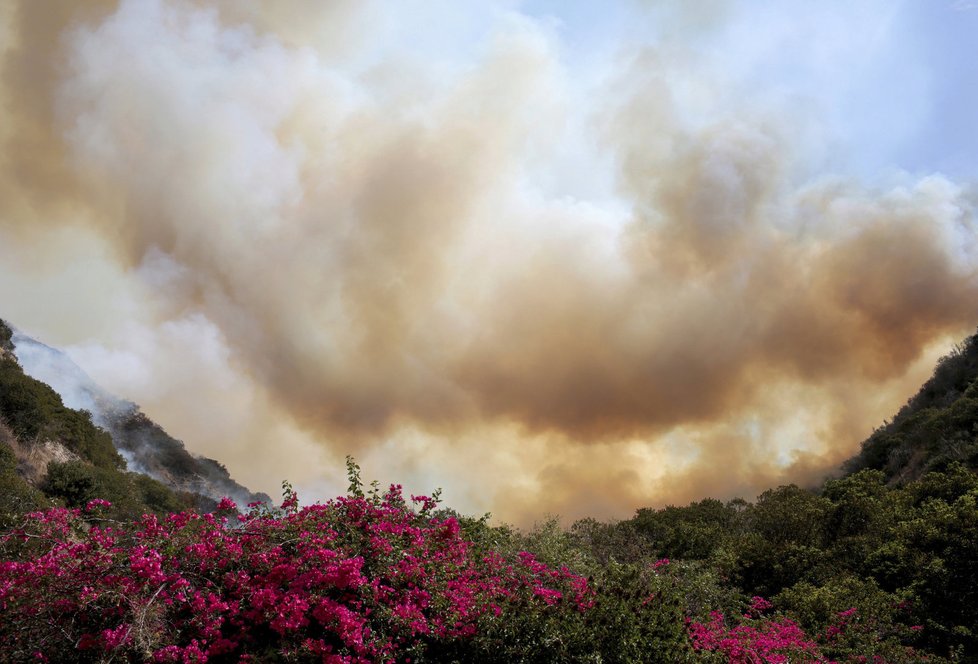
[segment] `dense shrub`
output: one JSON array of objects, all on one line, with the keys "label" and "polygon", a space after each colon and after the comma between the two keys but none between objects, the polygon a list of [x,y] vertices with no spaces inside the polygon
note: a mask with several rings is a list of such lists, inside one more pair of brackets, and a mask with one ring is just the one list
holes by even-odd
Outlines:
[{"label": "dense shrub", "polygon": [[[900,489],[880,489],[875,476],[854,477],[833,486],[815,501],[790,487],[767,494],[761,507],[737,508],[746,521],[705,559],[681,561],[643,557],[636,546],[623,563],[608,554],[603,536],[585,537],[596,524],[565,531],[552,520],[527,533],[439,509],[433,497],[403,498],[400,487],[365,492],[352,465],[350,495],[302,509],[288,485],[280,509],[256,504],[244,515],[227,499],[214,515],[180,511],[164,517],[149,515],[132,524],[111,517],[118,508],[99,498],[82,505],[30,513],[0,536],[0,635],[4,661],[115,661],[554,662],[940,662],[945,654],[966,662],[973,618],[965,618],[975,598],[973,568],[961,562],[974,559],[975,493],[963,479],[930,477],[924,483]],[[917,569],[893,591],[845,570],[846,558],[836,558],[841,573],[818,584],[798,578],[770,602],[741,593],[729,573],[763,541],[751,528],[772,529],[771,520],[793,505],[830,516],[840,510],[838,533],[866,539],[877,566],[895,541]],[[106,489],[99,474],[109,471],[78,463],[53,466],[48,480],[70,505]],[[773,551],[801,545],[818,550],[826,560],[839,555],[826,531],[789,522],[768,542]],[[908,494],[886,525],[862,519],[864,500],[885,499],[892,490]],[[638,532],[624,527],[612,533],[627,540]],[[939,592],[948,606],[935,609]],[[915,503],[910,494],[932,494]]]},{"label": "dense shrub", "polygon": [[12,336],[13,332],[9,326],[2,320],[0,320],[0,351],[13,351]]},{"label": "dense shrub", "polygon": [[852,576],[840,575],[820,587],[802,582],[782,593],[774,600],[778,606],[797,618],[800,625],[810,634],[821,635],[825,654],[835,660],[846,661],[858,660],[860,656],[869,653],[890,664],[920,662],[923,656],[911,645],[919,642],[919,636],[923,629],[921,625],[914,624],[909,593],[895,594],[882,591],[874,581]]},{"label": "dense shrub", "polygon": [[433,516],[435,501],[425,497],[411,498],[420,510],[411,510],[395,485],[384,496],[352,496],[300,509],[290,490],[280,512],[258,506],[240,516],[231,501],[223,501],[220,514],[177,513],[162,519],[150,515],[131,528],[99,518],[109,504],[96,499],[82,509],[54,509],[28,515],[21,527],[0,537],[4,563],[0,563],[0,638],[7,661],[99,661],[105,658],[166,661],[284,661],[309,659],[340,662],[423,661],[427,651],[462,643],[502,622],[503,616],[531,610],[550,616],[581,614],[593,604],[593,592],[585,579],[564,568],[550,568],[525,551],[515,557],[473,555],[456,519]]},{"label": "dense shrub", "polygon": [[684,507],[669,506],[660,510],[639,509],[633,522],[637,530],[648,538],[655,548],[659,556],[674,559],[692,560],[709,558],[732,532],[738,519],[738,509],[732,504],[725,504],[715,499],[705,499]]},{"label": "dense shrub", "polygon": [[918,479],[928,471],[943,471],[958,461],[973,470],[978,470],[978,340],[977,333],[967,339],[939,361],[932,376],[890,422],[886,422],[863,443],[861,451],[845,464],[850,473],[868,468],[882,470],[888,478],[902,482]]},{"label": "dense shrub", "polygon": [[65,407],[59,395],[49,386],[24,374],[20,366],[11,358],[2,358],[0,362],[0,415],[18,438],[26,442],[42,439],[57,440],[84,459],[100,467],[115,469],[125,469],[125,462],[116,450],[110,435],[93,424],[89,413]]},{"label": "dense shrub", "polygon": [[7,431],[4,424],[0,420],[0,529],[8,528],[18,521],[20,515],[50,505],[42,493],[27,483],[16,471],[17,460],[12,449],[4,438]]}]

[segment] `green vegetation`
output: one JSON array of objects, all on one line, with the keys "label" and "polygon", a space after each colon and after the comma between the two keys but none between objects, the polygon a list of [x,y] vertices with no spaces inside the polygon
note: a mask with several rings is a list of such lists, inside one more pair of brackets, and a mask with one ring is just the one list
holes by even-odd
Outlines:
[{"label": "green vegetation", "polygon": [[13,350],[12,337],[12,329],[2,320],[0,320],[0,350],[9,352]]},{"label": "green vegetation", "polygon": [[[89,413],[67,408],[57,393],[47,385],[26,375],[11,353],[0,356],[0,525],[10,522],[16,514],[56,504],[79,508],[92,498],[104,498],[114,503],[111,515],[115,518],[132,518],[147,512],[162,514],[194,507],[197,501],[194,495],[173,492],[161,483],[147,476],[125,471],[125,461],[116,450],[110,435],[93,424]],[[32,486],[18,470],[19,461],[15,449],[28,453],[48,441],[55,442],[77,458],[69,460],[52,460],[38,472],[45,477],[37,486]],[[0,319],[0,347],[9,352],[13,349],[11,329]]]},{"label": "green vegetation", "polygon": [[[552,520],[528,532],[488,525],[485,519],[460,519],[465,536],[483,551],[496,551],[508,556],[527,550],[553,569],[566,567],[587,577],[595,593],[595,605],[585,616],[526,611],[505,618],[467,644],[464,657],[446,651],[430,661],[529,661],[659,662],[712,661],[713,654],[692,650],[684,620],[706,622],[718,614],[730,629],[744,629],[752,620],[793,621],[817,644],[824,659],[800,661],[978,662],[978,477],[960,463],[900,485],[888,484],[884,472],[869,469],[827,482],[817,491],[789,485],[765,492],[755,502],[704,500],[682,507],[639,510],[634,518],[610,524],[585,518],[566,530]],[[762,616],[752,615],[758,597],[768,598]],[[725,658],[717,655],[716,661],[789,661]]]},{"label": "green vegetation", "polygon": [[16,521],[18,515],[48,506],[49,502],[42,493],[30,485],[16,472],[17,460],[11,446],[13,435],[5,425],[0,420],[0,529],[7,528]]},{"label": "green vegetation", "polygon": [[978,368],[978,335],[974,335],[956,347],[954,351],[940,360],[933,375],[920,390],[900,411],[895,418],[874,432],[863,444],[860,453],[847,463],[850,472],[868,468],[882,470],[890,480],[906,481],[918,478],[928,471],[947,469],[952,463],[959,462],[972,470],[978,470]]},{"label": "green vegetation", "polygon": [[98,498],[110,501],[113,506],[112,512],[115,517],[124,518],[148,512],[164,514],[194,507],[194,499],[176,494],[159,482],[145,475],[127,472],[123,473],[103,468],[81,461],[58,462],[53,461],[48,464],[46,478],[40,487],[49,498],[57,499],[66,506],[72,508],[82,508],[91,500]]},{"label": "green vegetation", "polygon": [[[917,661],[898,656],[906,648],[970,662],[978,652],[978,615],[974,610],[978,597],[978,477],[959,463],[901,486],[887,485],[882,471],[868,470],[827,482],[820,491],[807,491],[791,485],[763,493],[753,505],[739,501],[724,505],[695,503],[687,507],[642,511],[631,521],[604,527],[619,533],[630,532],[637,541],[627,544],[630,550],[652,550],[646,561],[666,557],[697,561],[722,579],[727,592],[741,599],[757,595],[772,599],[774,609],[797,619],[808,634],[826,633],[837,621],[839,613],[856,608],[860,630],[848,630],[847,640],[822,651],[839,659],[859,653],[887,654],[887,661]],[[707,530],[712,538],[694,536]]]},{"label": "green vegetation", "polygon": [[125,462],[116,450],[110,436],[92,423],[90,414],[65,407],[59,395],[47,385],[26,375],[12,357],[0,358],[0,414],[19,440],[27,443],[46,440],[60,441],[67,449],[100,468],[125,469]]},{"label": "green vegetation", "polygon": [[[711,612],[741,616],[754,596],[769,598],[771,612],[798,622],[806,634],[820,639],[822,655],[835,661],[930,662],[947,661],[978,662],[978,440],[978,334],[940,361],[933,376],[891,422],[875,432],[846,466],[846,474],[811,490],[788,484],[765,492],[755,501],[705,499],[683,507],[638,510],[634,518],[610,524],[585,518],[564,531],[551,522],[528,535],[476,521],[467,522],[469,537],[495,548],[526,548],[552,566],[565,565],[589,576],[598,591],[597,621],[562,628],[561,644],[580,633],[601,654],[600,661],[682,661],[679,653],[661,649],[683,641],[668,629],[676,624],[670,612],[681,611],[693,619],[707,620]],[[662,559],[671,559],[667,575],[648,574]],[[518,635],[547,634],[541,626],[520,626]],[[651,593],[662,599],[651,612],[644,600]]]}]

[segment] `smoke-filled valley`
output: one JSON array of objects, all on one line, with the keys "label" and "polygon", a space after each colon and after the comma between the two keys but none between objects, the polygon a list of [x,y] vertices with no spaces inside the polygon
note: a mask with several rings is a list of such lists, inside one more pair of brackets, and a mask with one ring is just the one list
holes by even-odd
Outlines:
[{"label": "smoke-filled valley", "polygon": [[[975,559],[978,547],[978,333],[965,340],[940,361],[920,391],[846,463],[839,477],[807,489],[790,483],[766,490],[755,501],[702,499],[681,507],[640,507],[631,519],[605,522],[585,517],[564,528],[553,518],[524,531],[442,507],[439,494],[405,496],[400,485],[365,484],[358,464],[348,457],[345,495],[303,506],[291,485],[283,482],[281,503],[246,493],[217,462],[194,457],[129,403],[107,395],[61,353],[13,331],[0,320],[0,655],[12,662],[105,659],[167,661],[450,662],[677,662],[890,662],[900,664],[978,662]],[[64,397],[25,372],[51,375]],[[256,501],[245,508],[219,491]],[[67,408],[63,401],[81,402],[93,411]]]},{"label": "smoke-filled valley", "polygon": [[[343,487],[342,458],[352,453],[372,477],[444,489],[456,507],[526,524],[545,515],[625,517],[637,507],[755,494],[784,481],[814,484],[835,470],[929,375],[934,363],[978,323],[974,169],[958,157],[970,150],[966,130],[942,143],[928,132],[962,127],[947,103],[918,101],[959,84],[932,40],[911,3],[867,2],[838,14],[799,2],[764,11],[744,3],[625,2],[606,8],[555,9],[542,2],[408,3],[395,9],[373,2],[223,2],[143,0],[37,3],[3,4],[0,64],[0,299],[4,315],[30,335],[57,346],[110,392],[133,400],[194,454],[219,459],[245,487],[274,494],[286,478],[310,498],[333,496]],[[974,13],[946,5],[933,20],[972,26]],[[947,145],[943,162],[924,150]]]},{"label": "smoke-filled valley", "polygon": [[744,0],[397,0],[0,0],[0,660],[14,662],[630,663],[759,662],[941,664],[978,663],[978,426],[978,3],[964,0],[757,3]]}]

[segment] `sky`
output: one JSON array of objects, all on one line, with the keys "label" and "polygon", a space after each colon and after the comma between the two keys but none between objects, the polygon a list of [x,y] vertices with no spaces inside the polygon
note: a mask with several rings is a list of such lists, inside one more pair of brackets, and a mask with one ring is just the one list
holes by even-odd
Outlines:
[{"label": "sky", "polygon": [[831,473],[929,377],[935,361],[978,326],[978,114],[978,3],[962,0],[807,2],[636,0],[603,3],[562,1],[176,0],[6,1],[0,9],[0,315],[24,332],[63,349],[102,386],[134,402],[195,452],[218,459],[247,487],[273,494],[289,479],[306,501],[330,498],[345,489],[343,458],[352,453],[368,477],[423,493],[442,486],[447,504],[524,526],[546,516],[624,518],[640,507],[744,496],[787,482],[811,484]]}]

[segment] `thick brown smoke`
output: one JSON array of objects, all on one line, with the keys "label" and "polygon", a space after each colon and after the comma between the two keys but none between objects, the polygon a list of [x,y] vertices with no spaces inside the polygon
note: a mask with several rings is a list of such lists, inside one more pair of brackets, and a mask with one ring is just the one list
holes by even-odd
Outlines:
[{"label": "thick brown smoke", "polygon": [[[36,2],[13,3],[2,64],[3,160],[0,172],[0,240],[38,252],[56,266],[73,247],[50,239],[66,228],[97,239],[120,279],[153,302],[117,317],[137,316],[145,330],[169,324],[170,342],[147,341],[135,355],[164,357],[165,370],[188,377],[229,371],[249,389],[224,384],[225,404],[184,418],[187,442],[219,435],[204,421],[247,410],[263,435],[279,435],[277,419],[288,418],[330,451],[323,463],[351,450],[383,470],[450,484],[430,466],[472,475],[471,504],[520,520],[551,511],[619,516],[640,505],[755,492],[777,481],[814,481],[853,452],[855,443],[908,395],[942,346],[975,326],[977,294],[973,202],[967,191],[937,175],[876,190],[842,179],[800,177],[792,123],[744,103],[704,115],[687,113],[681,88],[693,69],[665,47],[628,53],[583,115],[574,107],[554,45],[546,31],[519,17],[504,18],[487,44],[463,65],[438,68],[382,49],[371,29],[384,13],[362,3],[226,3],[173,1]],[[558,152],[572,126],[587,132],[599,162],[614,164],[616,206],[546,194],[532,179]],[[188,366],[172,338],[196,344],[187,330],[209,330],[214,366]],[[224,443],[219,452],[239,478],[259,482],[246,461],[262,443]],[[158,403],[180,425],[179,400],[161,396]]]}]

